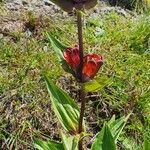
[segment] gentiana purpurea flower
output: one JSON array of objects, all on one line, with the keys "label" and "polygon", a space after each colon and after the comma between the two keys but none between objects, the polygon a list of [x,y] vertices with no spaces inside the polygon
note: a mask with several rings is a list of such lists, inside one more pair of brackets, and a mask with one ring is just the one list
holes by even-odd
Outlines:
[{"label": "gentiana purpurea flower", "polygon": [[[101,55],[93,54],[89,54],[83,57],[82,77],[82,81],[85,82],[86,82],[94,78],[95,74],[96,75],[100,68],[103,64],[103,57]],[[81,60],[79,54],[79,48],[80,47],[76,46],[73,48],[66,48],[64,51],[64,58],[68,65],[70,66],[77,78],[79,77],[78,74],[79,69],[80,61]]]},{"label": "gentiana purpurea flower", "polygon": [[50,0],[57,5],[65,11],[68,12],[74,11],[72,10],[75,9],[79,10],[77,9],[81,10],[93,8],[97,3],[97,0]]}]

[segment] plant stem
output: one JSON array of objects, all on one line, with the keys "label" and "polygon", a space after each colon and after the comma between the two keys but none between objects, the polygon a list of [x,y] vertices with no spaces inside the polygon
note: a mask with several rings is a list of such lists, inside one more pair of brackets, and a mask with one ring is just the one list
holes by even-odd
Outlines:
[{"label": "plant stem", "polygon": [[83,61],[83,54],[84,56],[83,51],[83,39],[82,24],[82,15],[80,11],[77,11],[77,21],[78,33],[79,47],[80,62],[79,69],[78,69],[80,81],[82,82],[82,75]]},{"label": "plant stem", "polygon": [[[85,109],[86,101],[85,97],[85,93],[83,83],[81,83],[80,95],[81,105],[80,114],[79,123],[78,132],[80,133],[84,131],[83,126],[83,121]],[[83,141],[82,138],[79,142],[78,148],[80,149],[78,150],[83,150]]]},{"label": "plant stem", "polygon": [[[83,122],[85,107],[86,102],[85,95],[84,87],[82,82],[83,80],[82,76],[83,60],[84,53],[83,52],[83,39],[82,24],[82,15],[80,11],[77,11],[77,18],[78,34],[79,46],[80,60],[79,71],[79,75],[81,83],[80,88],[80,94],[79,96],[81,103],[80,115],[79,122],[78,131],[79,133],[83,132],[84,128],[83,130]],[[83,150],[83,142],[82,138],[79,142],[78,146],[79,150]]]}]

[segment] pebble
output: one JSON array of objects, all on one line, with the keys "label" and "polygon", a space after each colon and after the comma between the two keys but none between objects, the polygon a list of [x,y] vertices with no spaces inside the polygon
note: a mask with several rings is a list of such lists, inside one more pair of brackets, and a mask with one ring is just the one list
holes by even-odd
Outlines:
[{"label": "pebble", "polygon": [[50,6],[54,4],[52,2],[48,0],[44,0],[44,4],[48,6]]},{"label": "pebble", "polygon": [[22,3],[24,5],[28,5],[28,2],[25,0],[23,0]]},{"label": "pebble", "polygon": [[3,37],[3,34],[0,33],[0,39],[4,38]]},{"label": "pebble", "polygon": [[10,4],[7,4],[7,8],[12,11],[18,11],[21,7],[21,5],[16,5],[12,3],[8,3]]},{"label": "pebble", "polygon": [[22,1],[20,0],[14,0],[14,5],[22,5]]}]

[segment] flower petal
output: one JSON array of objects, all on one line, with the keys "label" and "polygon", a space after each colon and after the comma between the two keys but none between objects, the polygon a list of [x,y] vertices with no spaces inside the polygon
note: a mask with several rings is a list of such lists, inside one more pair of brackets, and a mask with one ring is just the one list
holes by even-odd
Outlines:
[{"label": "flower petal", "polygon": [[76,46],[73,48],[67,48],[64,52],[64,58],[69,65],[70,65],[72,69],[77,69],[77,68],[80,63],[79,48],[80,47]]},{"label": "flower petal", "polygon": [[84,58],[83,71],[82,69],[83,79],[86,81],[92,79],[96,74],[102,65],[103,64],[103,60],[102,56],[96,54],[92,54],[90,55],[86,55]]},{"label": "flower petal", "polygon": [[74,4],[73,5],[72,0],[50,0],[57,5],[65,11],[67,12],[71,12],[73,10]]}]

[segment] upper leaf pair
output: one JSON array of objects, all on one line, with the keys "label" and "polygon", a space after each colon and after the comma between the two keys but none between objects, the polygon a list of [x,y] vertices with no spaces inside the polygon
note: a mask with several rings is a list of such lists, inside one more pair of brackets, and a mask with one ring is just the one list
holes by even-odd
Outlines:
[{"label": "upper leaf pair", "polygon": [[97,0],[50,0],[57,5],[65,11],[70,12],[75,8],[76,9],[82,10],[85,9],[89,9],[93,7],[97,4]]}]

